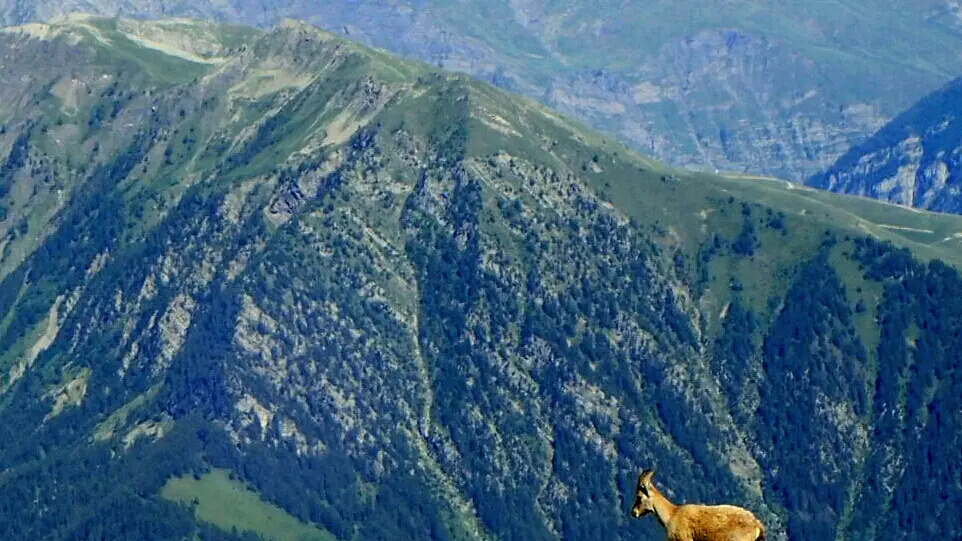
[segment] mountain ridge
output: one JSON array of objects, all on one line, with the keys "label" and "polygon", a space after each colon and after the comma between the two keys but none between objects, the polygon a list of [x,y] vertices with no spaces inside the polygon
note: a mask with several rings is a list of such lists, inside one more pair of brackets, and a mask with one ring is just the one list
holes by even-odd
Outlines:
[{"label": "mountain ridge", "polygon": [[[141,17],[193,16],[202,19],[269,26],[286,17],[303,19],[356,40],[474,76],[530,96],[617,136],[662,161],[693,168],[750,171],[801,181],[829,165],[852,144],[861,141],[904,107],[957,74],[962,68],[957,58],[947,55],[962,29],[949,1],[925,0],[908,8],[883,0],[873,0],[867,7],[842,0],[825,0],[815,9],[737,1],[721,12],[704,0],[687,0],[682,4],[659,2],[627,7],[607,2],[546,4],[527,0],[463,5],[442,0],[382,3],[267,3],[251,0],[228,5],[216,2],[160,3],[139,0],[52,3],[42,0],[0,2],[0,19],[7,24],[49,19],[75,10]],[[600,44],[608,52],[603,59],[594,53]],[[878,81],[876,85],[852,84],[856,81]]]}]

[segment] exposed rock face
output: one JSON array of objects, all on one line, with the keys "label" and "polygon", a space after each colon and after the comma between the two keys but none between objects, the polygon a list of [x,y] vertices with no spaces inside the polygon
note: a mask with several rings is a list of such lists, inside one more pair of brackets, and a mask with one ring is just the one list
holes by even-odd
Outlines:
[{"label": "exposed rock face", "polygon": [[809,185],[837,192],[855,194],[881,199],[908,206],[945,212],[962,213],[962,181],[959,177],[962,165],[962,80],[958,80],[927,97],[886,125],[864,143],[854,147],[824,172],[814,176],[807,181]]},{"label": "exposed rock face", "polygon": [[[848,146],[878,128],[885,121],[885,112],[868,103],[852,101],[840,107],[827,89],[835,83],[821,73],[816,60],[795,49],[793,45],[754,33],[730,29],[704,31],[694,36],[666,44],[657,53],[642,59],[639,71],[628,80],[617,76],[584,78],[568,83],[567,92],[555,90],[544,101],[566,112],[588,118],[597,126],[608,126],[647,153],[671,163],[694,168],[752,172],[799,180],[832,162]],[[573,98],[568,96],[587,96],[595,101]]]}]

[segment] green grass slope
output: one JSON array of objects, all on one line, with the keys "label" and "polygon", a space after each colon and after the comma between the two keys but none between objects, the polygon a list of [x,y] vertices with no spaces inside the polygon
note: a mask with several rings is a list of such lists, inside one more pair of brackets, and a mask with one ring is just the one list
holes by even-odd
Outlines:
[{"label": "green grass slope", "polygon": [[267,539],[279,541],[331,541],[333,536],[306,525],[277,507],[264,502],[256,492],[252,491],[241,483],[231,480],[228,473],[222,470],[214,470],[197,479],[189,477],[170,479],[162,489],[161,496],[166,499],[194,505],[195,516],[200,520],[214,524],[225,530],[252,531]]},{"label": "green grass slope", "polygon": [[823,190],[805,187],[777,179],[746,176],[736,176],[719,179],[715,177],[712,181],[722,186],[728,186],[728,180],[733,180],[730,189],[735,193],[742,193],[746,198],[766,202],[774,208],[792,208],[813,216],[827,224],[842,225],[853,233],[861,233],[902,246],[909,247],[922,259],[938,259],[959,267],[961,263],[957,243],[961,232],[957,229],[960,224],[953,216],[931,212],[923,212],[911,207],[888,203],[865,197],[851,196],[839,198]]}]

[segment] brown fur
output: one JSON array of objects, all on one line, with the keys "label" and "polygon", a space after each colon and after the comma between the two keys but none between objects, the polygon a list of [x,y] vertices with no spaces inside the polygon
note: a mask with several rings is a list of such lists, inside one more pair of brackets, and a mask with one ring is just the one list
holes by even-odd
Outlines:
[{"label": "brown fur", "polygon": [[646,470],[639,478],[632,515],[639,518],[649,513],[654,513],[665,529],[669,541],[762,541],[766,535],[764,525],[754,517],[752,513],[740,507],[729,505],[704,505],[690,504],[675,506],[652,484],[653,470]]}]

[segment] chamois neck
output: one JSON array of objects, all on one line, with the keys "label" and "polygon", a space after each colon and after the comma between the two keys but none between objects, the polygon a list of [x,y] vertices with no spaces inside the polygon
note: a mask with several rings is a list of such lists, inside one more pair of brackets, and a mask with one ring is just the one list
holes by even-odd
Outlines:
[{"label": "chamois neck", "polygon": [[650,490],[654,511],[660,523],[666,527],[675,511],[677,506],[676,506],[656,488],[652,486]]}]

